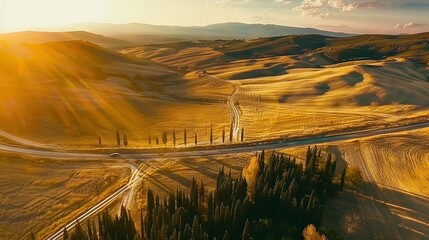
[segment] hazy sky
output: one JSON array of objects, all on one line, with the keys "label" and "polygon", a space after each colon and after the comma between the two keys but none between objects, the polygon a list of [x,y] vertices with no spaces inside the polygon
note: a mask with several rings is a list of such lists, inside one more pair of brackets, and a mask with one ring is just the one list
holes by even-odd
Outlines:
[{"label": "hazy sky", "polygon": [[169,25],[203,25],[226,22],[267,23],[304,27],[314,27],[327,30],[360,33],[409,33],[429,31],[429,0],[0,0],[0,31],[35,30],[46,27],[73,23],[92,22],[123,23],[138,22],[143,23]]}]

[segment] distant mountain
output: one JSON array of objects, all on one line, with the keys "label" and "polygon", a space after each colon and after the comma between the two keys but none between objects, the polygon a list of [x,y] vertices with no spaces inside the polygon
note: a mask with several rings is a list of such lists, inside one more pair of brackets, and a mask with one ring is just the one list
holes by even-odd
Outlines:
[{"label": "distant mountain", "polygon": [[186,36],[187,38],[202,39],[216,38],[235,39],[267,37],[308,34],[315,34],[336,37],[343,37],[352,36],[352,34],[336,32],[325,31],[312,28],[305,28],[293,27],[269,24],[249,24],[232,22],[234,23],[225,23],[202,26],[189,27],[177,26],[168,26],[144,24],[137,23],[123,24],[91,23],[75,24],[62,27],[54,30],[82,30],[114,37],[128,35],[153,35],[176,36]]},{"label": "distant mountain", "polygon": [[59,32],[44,32],[28,31],[23,32],[18,32],[12,33],[0,34],[0,41],[4,40],[9,42],[16,43],[30,43],[37,44],[50,42],[65,41],[82,40],[91,42],[101,46],[110,48],[124,46],[129,45],[129,43],[125,41],[107,37],[83,31]]}]

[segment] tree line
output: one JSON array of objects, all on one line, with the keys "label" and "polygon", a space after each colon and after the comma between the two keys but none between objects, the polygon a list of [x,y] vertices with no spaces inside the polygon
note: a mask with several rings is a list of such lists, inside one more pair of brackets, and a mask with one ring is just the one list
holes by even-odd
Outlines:
[{"label": "tree line", "polygon": [[[162,143],[166,147],[169,140],[169,135],[166,130],[161,133],[161,140],[158,136],[154,136],[149,133],[148,136],[148,145],[156,144],[157,147]],[[121,135],[119,131],[116,131],[116,145],[119,147],[123,146],[128,147],[128,139],[126,134]],[[171,141],[174,147],[179,143],[177,137],[175,128],[173,130],[170,136],[171,136]],[[185,146],[187,146],[189,142],[188,141],[189,139],[186,127],[183,131],[183,139],[181,143]],[[210,127],[209,143],[211,145],[215,144],[214,139],[214,135],[213,124]],[[241,132],[237,134],[237,142],[244,142],[244,127],[242,127]],[[226,130],[224,126],[221,135],[222,139],[222,143],[225,144],[227,140]],[[229,135],[229,143],[232,143],[234,135],[233,132],[233,125],[231,124]],[[193,141],[194,145],[197,146],[199,138],[198,137],[197,132],[194,132]],[[99,146],[102,146],[102,141],[101,136],[98,136],[98,142]]]},{"label": "tree line", "polygon": [[[105,212],[99,214],[97,221],[87,223],[87,231],[80,224],[71,232],[64,230],[64,239],[73,240],[81,239],[86,240],[116,239],[153,240],[185,240],[240,239],[244,240],[257,239],[302,239],[312,234],[319,234],[313,230],[320,226],[325,204],[329,197],[342,188],[344,184],[345,170],[340,177],[336,175],[336,161],[332,159],[332,155],[328,154],[326,159],[322,159],[320,151],[316,146],[308,149],[304,163],[297,163],[295,158],[278,153],[269,154],[264,151],[257,153],[248,166],[238,178],[233,178],[230,170],[227,174],[222,166],[217,177],[215,190],[207,192],[204,183],[193,179],[188,193],[178,189],[162,199],[149,189],[147,193],[147,208],[140,212],[140,223],[138,227],[126,209],[122,208],[122,214],[118,216],[112,216]],[[339,239],[327,233],[329,239]]]}]

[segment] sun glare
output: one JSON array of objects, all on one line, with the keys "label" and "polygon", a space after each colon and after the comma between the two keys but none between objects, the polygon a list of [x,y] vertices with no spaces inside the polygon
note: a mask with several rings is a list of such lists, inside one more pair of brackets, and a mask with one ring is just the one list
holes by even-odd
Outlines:
[{"label": "sun glare", "polygon": [[90,21],[102,21],[106,18],[108,6],[104,0],[93,0],[89,1],[81,0],[76,0],[72,1],[68,0],[39,0],[35,1],[21,0],[2,0],[0,3],[0,26],[5,30],[16,30],[35,27],[41,27],[40,28],[72,23]]}]

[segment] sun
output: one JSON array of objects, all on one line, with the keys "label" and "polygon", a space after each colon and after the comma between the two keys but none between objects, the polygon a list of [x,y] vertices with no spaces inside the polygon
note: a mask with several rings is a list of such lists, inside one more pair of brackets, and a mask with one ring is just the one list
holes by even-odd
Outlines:
[{"label": "sun", "polygon": [[1,30],[14,30],[30,28],[41,28],[61,25],[78,22],[103,21],[106,17],[108,9],[108,5],[105,0],[93,0],[89,1],[85,0],[34,0],[30,1],[26,0],[0,0],[0,24]]}]

